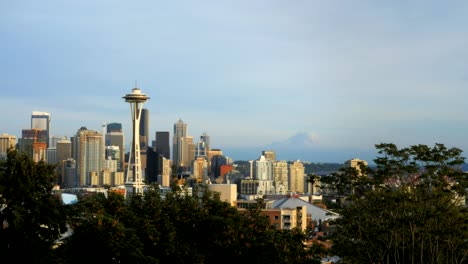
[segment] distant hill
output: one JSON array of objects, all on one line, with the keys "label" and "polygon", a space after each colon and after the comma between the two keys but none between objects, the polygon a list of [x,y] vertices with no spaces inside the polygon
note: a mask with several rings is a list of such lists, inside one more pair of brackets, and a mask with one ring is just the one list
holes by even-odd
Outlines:
[{"label": "distant hill", "polygon": [[304,163],[305,171],[306,174],[311,174],[313,173],[319,175],[328,175],[332,173],[337,171],[344,166],[344,164],[336,163]]},{"label": "distant hill", "polygon": [[[304,163],[305,173],[306,175],[311,174],[316,174],[321,176],[330,174],[337,171],[344,166],[344,163],[318,163],[306,162]],[[245,176],[247,176],[250,166],[248,161],[244,161],[241,160],[233,162],[237,165],[239,171]],[[462,170],[466,172],[468,172],[468,164],[463,164],[462,166]],[[370,168],[375,169],[375,165],[370,165]]]}]

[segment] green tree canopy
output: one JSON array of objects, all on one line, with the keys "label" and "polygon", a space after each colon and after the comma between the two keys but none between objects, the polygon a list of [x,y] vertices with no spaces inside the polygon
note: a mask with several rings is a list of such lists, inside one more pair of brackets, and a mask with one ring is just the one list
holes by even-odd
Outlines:
[{"label": "green tree canopy", "polygon": [[66,241],[61,251],[68,263],[81,263],[87,260],[91,251],[96,257],[96,262],[105,263],[216,263],[227,260],[235,262],[260,263],[305,263],[309,260],[303,243],[305,239],[304,234],[299,230],[287,231],[277,230],[271,226],[259,209],[255,208],[242,212],[219,199],[219,194],[209,191],[205,185],[196,186],[193,196],[180,191],[177,186],[162,198],[158,186],[154,185],[142,196],[134,196],[128,201],[117,194],[109,193],[107,197],[103,195],[96,195],[80,201],[75,205],[69,221],[74,233]]},{"label": "green tree canopy", "polygon": [[376,169],[370,172],[369,180],[373,188],[352,199],[342,212],[342,217],[336,221],[338,228],[334,238],[334,251],[343,258],[345,263],[465,263],[468,259],[468,209],[463,205],[466,186],[467,174],[460,170],[465,158],[461,156],[462,150],[455,148],[447,148],[441,144],[437,144],[433,147],[418,145],[400,149],[393,144],[378,144],[376,147],[380,156],[375,159]]},{"label": "green tree canopy", "polygon": [[56,241],[66,229],[64,211],[59,197],[50,194],[56,180],[53,166],[49,165],[42,161],[36,163],[27,156],[12,149],[8,152],[6,161],[0,161],[0,254],[3,259],[13,259],[19,263],[53,263],[56,259],[53,255],[53,247]]}]

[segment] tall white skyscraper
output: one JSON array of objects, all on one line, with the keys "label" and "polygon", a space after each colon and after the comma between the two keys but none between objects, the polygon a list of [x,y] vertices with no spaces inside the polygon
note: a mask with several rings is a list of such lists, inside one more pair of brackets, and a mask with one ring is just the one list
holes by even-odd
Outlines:
[{"label": "tall white skyscraper", "polygon": [[261,155],[259,159],[255,161],[254,161],[253,165],[254,179],[261,180],[273,180],[273,170],[272,161],[266,159],[265,156]]},{"label": "tall white skyscraper", "polygon": [[269,194],[273,194],[275,193],[273,181],[273,162],[265,158],[262,154],[259,159],[251,162],[251,173],[254,180],[258,180],[258,195]]}]

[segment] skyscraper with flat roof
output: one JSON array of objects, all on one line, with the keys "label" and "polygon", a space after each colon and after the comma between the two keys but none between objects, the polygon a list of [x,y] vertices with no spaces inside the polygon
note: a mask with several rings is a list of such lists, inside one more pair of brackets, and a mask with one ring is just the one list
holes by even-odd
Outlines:
[{"label": "skyscraper with flat roof", "polygon": [[185,124],[180,118],[179,121],[174,124],[173,143],[173,164],[178,165],[176,166],[181,166],[183,151],[182,138],[186,137],[187,129],[187,124]]},{"label": "skyscraper with flat roof", "polygon": [[107,124],[107,132],[105,136],[105,146],[115,146],[119,147],[119,152],[118,171],[124,171],[125,167],[125,149],[124,134],[122,130],[122,124],[120,123],[111,123]]},{"label": "skyscraper with flat roof", "polygon": [[293,163],[289,165],[289,177],[290,191],[300,193],[304,193],[308,191],[304,188],[305,174],[305,169],[301,161],[294,161]]},{"label": "skyscraper with flat roof", "polygon": [[141,111],[140,123],[139,124],[140,128],[139,130],[140,136],[139,134],[140,145],[141,167],[143,171],[145,171],[147,166],[147,149],[149,146],[149,113],[148,109],[143,108]]},{"label": "skyscraper with flat roof", "polygon": [[122,132],[122,124],[120,123],[110,123],[106,125],[107,133],[114,132]]},{"label": "skyscraper with flat roof", "polygon": [[6,159],[8,151],[11,148],[15,148],[16,146],[16,136],[12,135],[9,135],[4,133],[0,135],[0,160],[2,160]]},{"label": "skyscraper with flat roof", "polygon": [[62,161],[62,171],[61,173],[63,176],[62,184],[64,188],[72,188],[77,187],[77,182],[76,175],[77,177],[76,168],[76,161],[71,158],[66,160]]},{"label": "skyscraper with flat roof", "polygon": [[350,167],[351,167],[357,170],[359,176],[363,176],[365,174],[360,170],[365,168],[368,166],[368,162],[364,160],[362,160],[358,158],[354,158],[349,160],[348,159],[345,163],[345,166]]},{"label": "skyscraper with flat roof", "polygon": [[167,159],[170,159],[170,153],[169,136],[169,132],[167,131],[156,131],[156,135],[155,136],[156,140],[156,144],[155,146],[158,153],[163,156]]},{"label": "skyscraper with flat roof", "polygon": [[149,113],[148,109],[143,108],[141,111],[141,115],[140,122],[139,127],[140,125],[139,133],[140,131],[140,148],[142,149],[146,149],[146,147],[150,146],[148,145],[149,139]]},{"label": "skyscraper with flat roof", "polygon": [[33,111],[31,117],[31,129],[35,129],[42,130],[46,131],[46,140],[45,142],[46,144],[48,148],[50,144],[50,123],[51,119],[50,117],[50,113],[45,112]]},{"label": "skyscraper with flat roof", "polygon": [[271,150],[264,150],[263,152],[262,150],[262,155],[264,156],[266,160],[272,161],[276,161],[276,155],[275,151]]},{"label": "skyscraper with flat roof", "polygon": [[47,136],[47,131],[39,129],[33,128],[35,129],[22,129],[22,136],[19,140],[18,144],[20,152],[24,153],[32,159],[37,162],[41,160],[46,161],[46,156],[47,142],[46,144]]},{"label": "skyscraper with flat roof", "polygon": [[204,133],[200,136],[200,140],[196,143],[196,147],[195,158],[202,157],[203,157],[209,162],[210,162],[208,159],[208,155],[210,148],[210,137],[206,134],[208,133]]},{"label": "skyscraper with flat roof", "polygon": [[63,171],[64,162],[72,157],[71,146],[71,141],[67,139],[64,138],[56,142],[56,157],[58,165],[57,167],[57,171],[59,178],[59,183],[63,185],[65,185],[65,180],[64,176]]},{"label": "skyscraper with flat roof", "polygon": [[73,156],[76,161],[77,178],[77,182],[78,186],[87,186],[91,184],[91,175],[95,175],[101,173],[104,167],[104,159],[105,153],[102,134],[96,131],[90,130],[84,127],[82,127],[77,131],[76,136],[72,138],[73,150],[74,151]]},{"label": "skyscraper with flat roof", "polygon": [[193,137],[191,136],[184,136],[186,137],[182,137],[180,142],[181,146],[182,146],[180,155],[179,155],[181,159],[179,160],[180,164],[179,166],[183,167],[187,171],[191,169],[192,163],[192,162],[195,158],[195,145],[193,142]]},{"label": "skyscraper with flat roof", "polygon": [[286,161],[273,161],[273,177],[275,188],[275,192],[278,194],[286,194],[289,188],[288,173],[288,165]]}]

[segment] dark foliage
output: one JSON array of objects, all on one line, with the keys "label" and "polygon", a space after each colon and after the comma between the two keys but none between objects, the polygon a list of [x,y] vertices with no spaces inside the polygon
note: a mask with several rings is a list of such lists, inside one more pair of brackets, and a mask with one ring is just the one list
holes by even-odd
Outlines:
[{"label": "dark foliage", "polygon": [[58,259],[54,255],[53,247],[55,242],[66,229],[64,211],[59,197],[50,194],[56,180],[54,173],[54,167],[43,162],[34,163],[28,156],[20,154],[15,150],[9,150],[6,161],[0,161],[0,255],[2,259],[13,259],[18,263],[54,263]]},{"label": "dark foliage", "polygon": [[60,249],[68,263],[81,263],[87,261],[88,252],[95,253],[97,257],[91,261],[102,263],[216,263],[228,260],[233,262],[256,263],[307,263],[309,259],[303,244],[305,237],[301,231],[281,231],[274,229],[260,212],[259,208],[253,208],[244,212],[240,212],[228,204],[220,201],[218,195],[209,191],[205,186],[199,185],[192,196],[184,194],[177,186],[162,199],[157,186],[153,186],[144,196],[136,196],[127,202],[118,194],[109,193],[107,198],[101,195],[93,196],[80,202],[75,206],[69,222],[75,232]]},{"label": "dark foliage", "polygon": [[[343,257],[343,263],[466,263],[468,259],[468,211],[460,198],[464,199],[467,175],[461,169],[464,159],[461,155],[461,150],[455,148],[447,149],[443,144],[437,144],[432,148],[425,145],[418,145],[407,148],[399,149],[393,144],[378,144],[377,148],[380,156],[375,159],[377,166],[375,170],[369,170],[365,181],[360,180],[354,173],[349,174],[350,180],[344,184],[344,189],[337,185],[337,190],[349,195],[349,201],[342,211],[342,217],[336,221],[338,228],[334,235],[334,252]],[[372,188],[359,193],[351,191],[364,186],[372,186]],[[338,177],[344,178],[348,172],[343,171]]]}]

